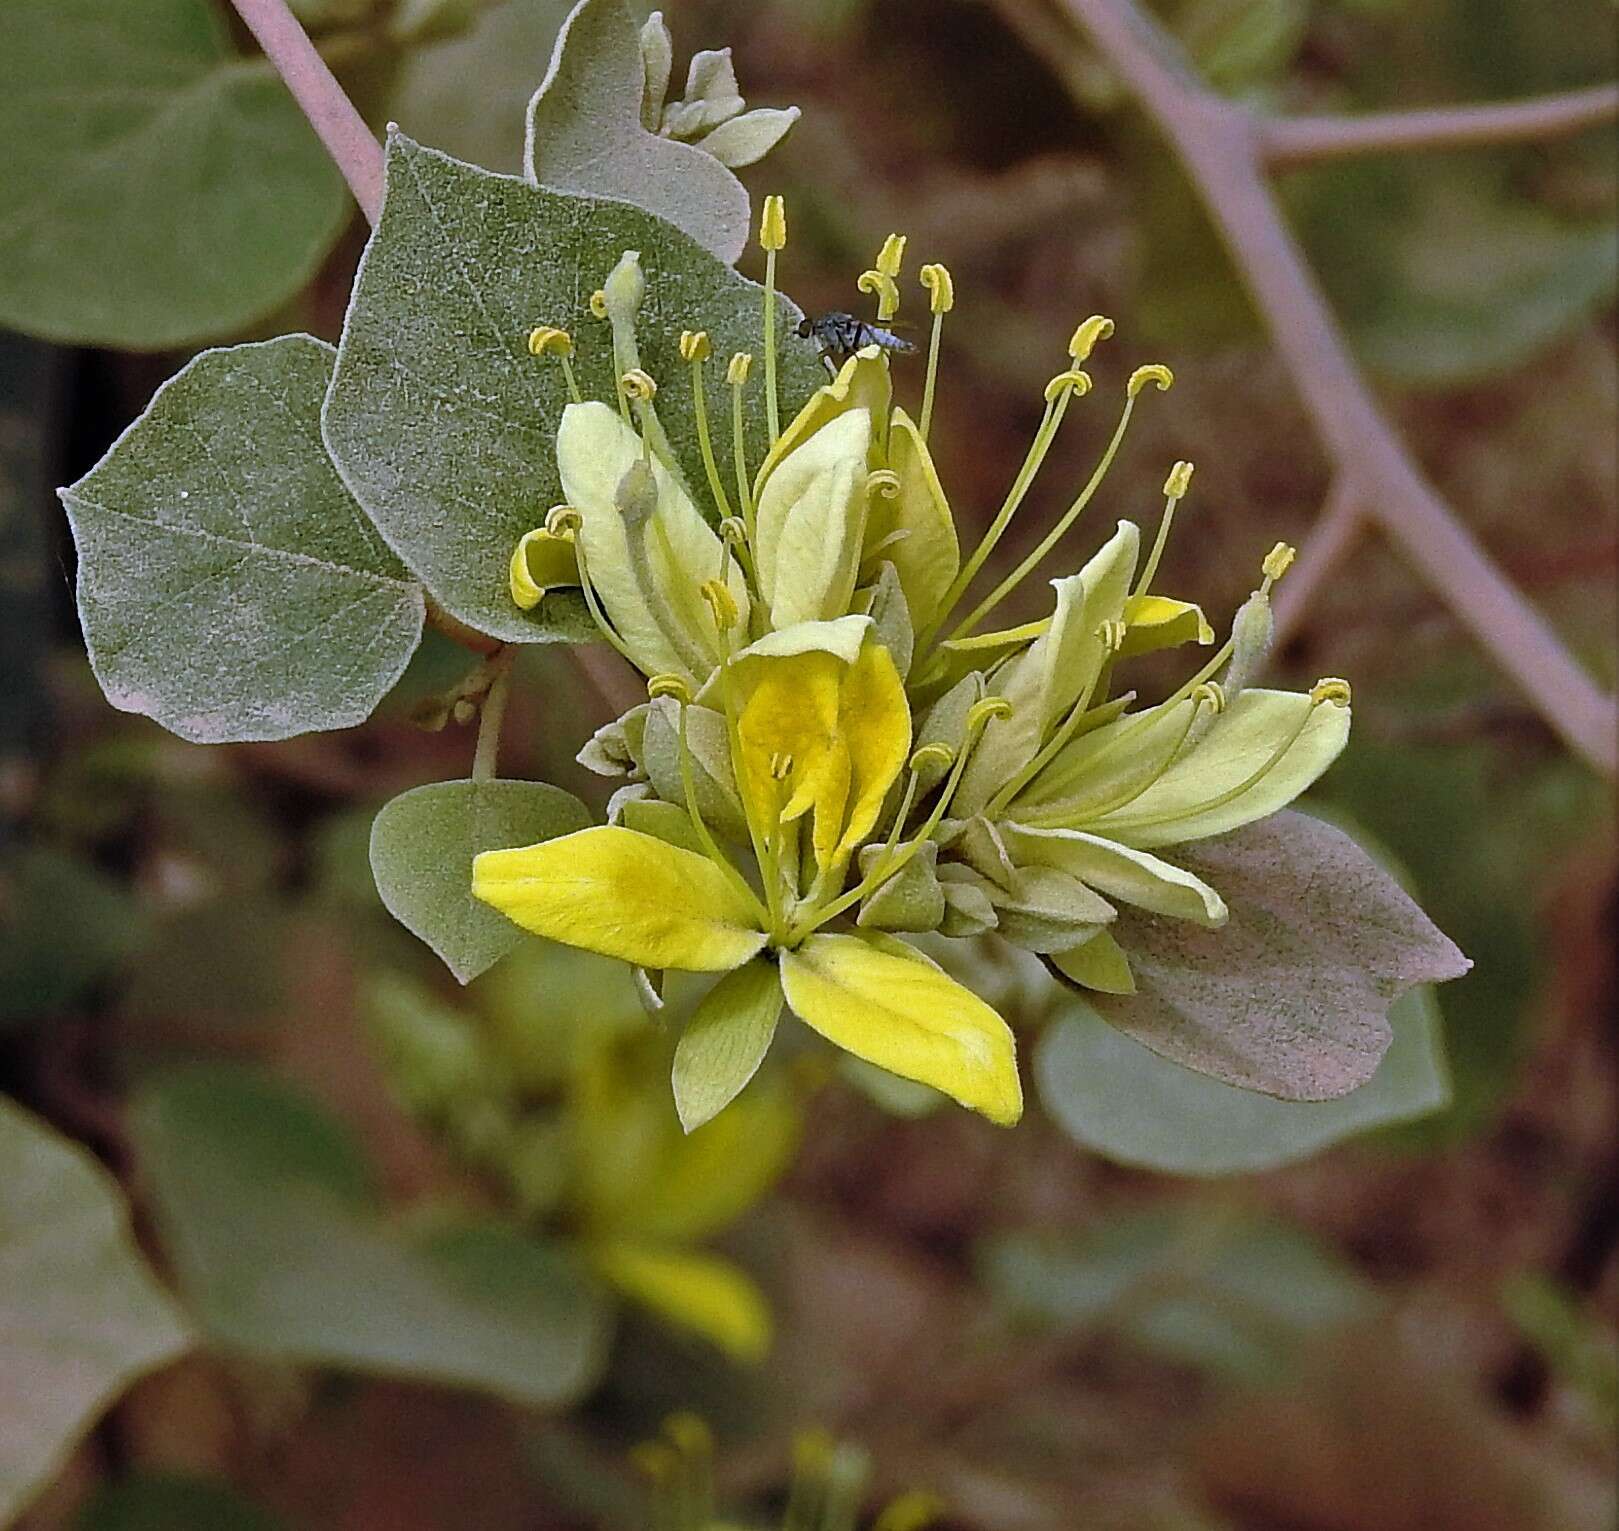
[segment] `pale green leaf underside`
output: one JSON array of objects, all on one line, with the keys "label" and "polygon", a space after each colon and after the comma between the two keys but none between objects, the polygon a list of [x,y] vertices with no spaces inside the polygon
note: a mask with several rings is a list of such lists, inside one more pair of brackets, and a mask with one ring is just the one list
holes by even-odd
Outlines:
[{"label": "pale green leaf underside", "polygon": [[239,330],[283,304],[311,278],[349,215],[348,193],[317,139],[269,65],[236,56],[217,7],[206,0],[9,0],[0,7],[0,138],[6,169],[0,177],[0,322],[60,341],[164,349]]},{"label": "pale green leaf underside", "polygon": [[784,1003],[779,973],[774,962],[762,955],[724,975],[704,998],[683,1030],[675,1050],[672,1081],[677,1111],[687,1133],[701,1126],[731,1102],[756,1073],[772,1041]]},{"label": "pale green leaf underside", "polygon": [[[715,352],[705,374],[716,454],[728,464],[732,447],[724,364],[733,351],[762,349],[761,291],[664,222],[623,203],[564,195],[462,164],[395,133],[389,138],[387,191],[381,222],[361,265],[325,413],[325,439],[346,481],[384,536],[447,611],[481,631],[512,641],[571,640],[593,634],[575,594],[554,594],[527,614],[514,606],[508,588],[511,550],[562,496],[555,458],[556,430],[569,395],[558,363],[529,355],[526,336],[536,324],[563,326],[576,337],[575,367],[585,396],[612,402],[616,394],[607,324],[589,314],[589,298],[625,250],[639,250],[648,285],[638,333],[643,366],[658,382],[657,408],[691,485],[706,484],[692,417],[690,371],[677,352],[682,329],[707,329]],[[791,334],[800,313],[783,299],[778,319],[784,418],[825,379],[813,345]],[[766,447],[761,365],[747,391],[746,428],[750,462],[758,464]]]},{"label": "pale green leaf underside", "polygon": [[640,123],[644,78],[637,20],[624,0],[585,0],[570,17],[558,39],[548,73],[528,106],[524,172],[532,184],[574,194],[616,198],[642,208],[680,229],[728,265],[740,258],[749,236],[750,206],[746,191],[733,173],[705,150],[648,132]]},{"label": "pale green leaf underside", "polygon": [[131,1122],[165,1248],[199,1319],[220,1344],[276,1361],[334,1366],[477,1388],[523,1405],[550,1406],[578,1395],[600,1364],[604,1319],[597,1295],[556,1247],[501,1225],[460,1226],[431,1233],[391,1227],[366,1193],[341,1170],[295,1148],[315,1119],[327,1139],[347,1141],[340,1128],[297,1092],[234,1067],[190,1067],[153,1079],[136,1097]]},{"label": "pale green leaf underside", "polygon": [[1116,1161],[1169,1174],[1204,1176],[1258,1171],[1293,1162],[1355,1134],[1420,1117],[1442,1108],[1450,1097],[1438,1007],[1430,987],[1408,991],[1389,1012],[1394,1039],[1370,1081],[1345,1096],[1324,1102],[1289,1102],[1232,1086],[1171,1063],[1104,1022],[1084,1000],[1072,998],[1041,1039],[1034,1061],[1035,1081],[1045,1108],[1077,1142]]},{"label": "pale green leaf underside", "polygon": [[176,1357],[192,1343],[184,1318],[147,1269],[130,1236],[122,1197],[114,1181],[83,1149],[61,1137],[9,1101],[0,1099],[0,1378],[0,1524],[9,1525],[47,1481],[104,1408],[139,1375]]},{"label": "pale green leaf underside", "polygon": [[332,348],[306,335],[202,353],[158,392],[151,404],[91,472],[62,494],[79,551],[78,601],[92,667],[113,706],[148,716],[196,743],[275,739],[362,723],[397,679],[419,642],[424,613],[423,593],[387,548],[340,482],[320,439],[319,410],[332,365]]},{"label": "pale green leaf underside", "polygon": [[1409,987],[1458,977],[1471,965],[1410,897],[1341,830],[1289,810],[1237,831],[1175,850],[1175,862],[1220,891],[1230,910],[1229,922],[1216,931],[1126,906],[1111,930],[1130,958],[1137,986],[1135,995],[1094,995],[1094,1006],[1106,1020],[1163,1057],[1229,1084],[1294,1101],[1322,1101],[1345,1095],[1371,1080],[1392,1040],[1387,1011]]},{"label": "pale green leaf underside", "polygon": [[463,780],[429,784],[408,791],[386,804],[374,822],[370,845],[371,866],[383,901],[391,913],[438,954],[461,983],[469,983],[526,938],[523,931],[498,911],[471,896],[472,860],[481,851],[536,843],[584,828],[591,822],[587,808],[569,793],[544,783],[508,780],[477,782]]}]

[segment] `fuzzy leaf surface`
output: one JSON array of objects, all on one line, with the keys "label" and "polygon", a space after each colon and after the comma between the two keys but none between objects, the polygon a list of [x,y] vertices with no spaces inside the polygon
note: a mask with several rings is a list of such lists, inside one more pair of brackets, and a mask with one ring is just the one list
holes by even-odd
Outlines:
[{"label": "fuzzy leaf surface", "polygon": [[320,440],[319,411],[332,366],[333,348],[307,335],[202,353],[158,391],[148,408],[86,476],[61,493],[79,553],[78,604],[92,666],[110,703],[121,710],[146,714],[184,739],[204,743],[275,739],[362,723],[398,678],[421,639],[423,592],[381,540],[336,474]]},{"label": "fuzzy leaf surface", "polygon": [[644,81],[639,26],[626,0],[585,0],[573,10],[558,38],[547,75],[529,103],[524,161],[528,181],[558,191],[622,200],[646,210],[678,228],[730,266],[742,255],[750,232],[750,207],[747,192],[732,172],[708,151],[647,131],[640,120]]},{"label": "fuzzy leaf surface", "polygon": [[461,983],[469,983],[525,939],[523,931],[492,907],[471,897],[472,859],[481,851],[538,843],[589,826],[589,810],[569,793],[544,783],[509,780],[476,781],[462,780],[427,784],[398,795],[380,810],[371,830],[370,859],[378,890],[390,913],[435,951]]},{"label": "fuzzy leaf surface", "polygon": [[1216,931],[1127,907],[1111,930],[1132,961],[1138,992],[1129,996],[1095,995],[1096,1010],[1113,1025],[1167,1059],[1231,1085],[1294,1101],[1320,1101],[1342,1096],[1371,1080],[1394,1036],[1387,1015],[1396,998],[1416,984],[1440,982],[1464,974],[1471,964],[1387,873],[1339,829],[1301,814],[1283,811],[1246,828],[1174,851],[1175,861],[1221,893],[1230,909],[1229,923]]},{"label": "fuzzy leaf surface", "polygon": [[[677,351],[682,329],[706,329],[714,350],[705,375],[715,453],[728,464],[732,447],[724,379],[725,360],[738,349],[758,354],[762,341],[762,292],[673,227],[625,203],[561,194],[466,165],[393,133],[388,144],[387,190],[381,221],[362,262],[325,411],[325,438],[345,480],[383,535],[447,611],[479,630],[509,641],[571,641],[595,635],[578,594],[557,592],[526,613],[514,606],[508,587],[511,551],[562,497],[555,438],[568,393],[558,364],[529,354],[526,337],[536,324],[564,327],[576,338],[575,368],[585,397],[612,402],[616,386],[606,325],[589,312],[589,298],[626,250],[639,250],[648,285],[637,331],[643,368],[658,381],[657,409],[690,486],[706,484],[692,413],[690,370]],[[783,415],[790,415],[825,377],[812,344],[792,335],[801,313],[783,298],[778,313]],[[761,461],[767,438],[760,367],[744,399],[749,462]]]}]

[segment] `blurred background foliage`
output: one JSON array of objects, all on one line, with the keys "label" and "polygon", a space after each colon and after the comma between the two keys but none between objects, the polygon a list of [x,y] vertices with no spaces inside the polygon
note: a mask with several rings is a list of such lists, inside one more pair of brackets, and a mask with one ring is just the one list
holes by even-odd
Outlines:
[{"label": "blurred background foliage", "polygon": [[[889,1094],[803,1055],[691,1141],[671,1135],[663,1047],[620,970],[530,945],[464,992],[381,910],[365,859],[371,816],[392,793],[464,772],[471,740],[410,721],[466,668],[454,646],[431,638],[375,721],[349,734],[202,750],[106,708],[88,672],[70,603],[70,544],[51,489],[81,474],[193,348],[299,328],[335,337],[364,233],[308,131],[217,0],[0,0],[0,600],[0,1081],[15,1099],[0,1127],[52,1190],[0,1192],[0,1388],[40,1376],[0,1410],[0,1521],[29,1500],[28,1531],[639,1526],[644,1498],[625,1451],[680,1408],[713,1422],[721,1498],[770,1524],[786,1505],[789,1441],[813,1421],[859,1445],[851,1502],[929,1486],[972,1531],[1399,1531],[1602,1527],[1611,1513],[1619,1277],[1612,800],[1480,658],[1447,610],[1382,547],[1357,550],[1277,662],[1289,682],[1343,673],[1356,684],[1356,737],[1317,798],[1384,846],[1477,966],[1441,996],[1450,1104],[1285,1168],[1212,1182],[1128,1169],[1087,1152],[1039,1113],[1013,1133]],[[1057,81],[1036,54],[1041,7],[1018,0],[683,0],[667,8],[681,49],[732,43],[748,97],[806,114],[750,186],[785,193],[794,219],[785,283],[807,310],[854,306],[853,278],[892,227],[957,278],[934,441],[957,507],[992,505],[1019,461],[1074,320],[1096,310],[1120,320],[1108,368],[1169,361],[1177,388],[1139,421],[1110,486],[1118,513],[1140,513],[1173,458],[1197,458],[1199,495],[1169,554],[1171,581],[1229,614],[1274,539],[1306,540],[1328,467],[1195,196],[1097,57]],[[1284,176],[1285,205],[1341,320],[1424,467],[1599,679],[1615,684],[1615,135],[1600,130],[1554,145],[1359,159]],[[1154,6],[1219,89],[1274,112],[1342,112],[1505,98],[1612,77],[1615,14],[1602,0],[1163,0]],[[557,0],[298,0],[296,6],[368,116],[500,171],[517,167],[522,112],[566,7]],[[608,710],[559,653],[532,653],[509,727],[507,771],[602,796],[571,755]],[[1054,478],[1078,475],[1111,423],[1087,416],[1053,451]],[[148,1372],[84,1440],[52,1424],[76,1387],[84,1411]],[[182,1307],[142,1275],[96,1160],[132,1198],[135,1237]],[[45,1205],[73,1225],[72,1239],[18,1241]],[[118,1288],[84,1289],[90,1263]]]}]

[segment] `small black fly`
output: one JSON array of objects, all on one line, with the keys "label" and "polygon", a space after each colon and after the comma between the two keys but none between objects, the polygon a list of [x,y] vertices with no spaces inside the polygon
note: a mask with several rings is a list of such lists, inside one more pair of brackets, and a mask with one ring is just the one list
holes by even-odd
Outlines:
[{"label": "small black fly", "polygon": [[814,339],[829,370],[835,374],[842,364],[862,348],[874,345],[886,350],[904,353],[913,352],[916,348],[911,342],[888,330],[844,312],[830,312],[814,318],[805,318],[796,329],[800,337]]}]

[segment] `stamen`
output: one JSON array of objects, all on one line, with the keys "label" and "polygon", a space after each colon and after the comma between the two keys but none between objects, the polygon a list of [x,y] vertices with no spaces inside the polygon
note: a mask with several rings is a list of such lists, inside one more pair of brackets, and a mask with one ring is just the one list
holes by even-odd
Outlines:
[{"label": "stamen", "polygon": [[1227,691],[1221,684],[1211,681],[1202,683],[1193,689],[1190,699],[1197,703],[1208,707],[1213,716],[1220,716],[1226,711],[1229,704]]},{"label": "stamen", "polygon": [[[1309,692],[1310,706],[1305,709],[1299,722],[1261,765],[1240,782],[1213,798],[1197,805],[1196,812],[1203,813],[1219,809],[1257,786],[1286,756],[1302,736],[1318,707],[1325,705],[1348,707],[1350,689],[1347,682],[1336,678],[1325,678]],[[1184,816],[1186,809],[1127,819],[1109,828],[1131,831],[1170,822]],[[1117,810],[1110,808],[1102,811],[1111,813]]]},{"label": "stamen", "polygon": [[1132,373],[1127,383],[1127,395],[1131,398],[1136,397],[1146,386],[1149,382],[1154,383],[1159,391],[1168,391],[1173,383],[1173,373],[1167,366],[1160,364],[1149,364],[1138,368]]},{"label": "stamen", "polygon": [[881,325],[892,321],[899,308],[900,300],[897,278],[901,270],[907,241],[906,236],[891,233],[885,240],[876,259],[874,269],[862,273],[856,285],[861,292],[876,295],[878,299],[877,320]]},{"label": "stamen", "polygon": [[642,369],[637,367],[626,371],[619,380],[620,387],[624,393],[632,402],[649,403],[654,399],[657,391],[657,385],[654,379]]},{"label": "stamen", "polygon": [[772,754],[768,763],[768,768],[772,779],[778,782],[785,781],[791,773],[794,762],[791,753],[777,751]]},{"label": "stamen", "polygon": [[692,694],[688,681],[676,672],[661,672],[648,680],[647,687],[649,699],[656,700],[666,697],[672,698],[682,707],[691,704]]},{"label": "stamen", "polygon": [[1068,348],[1069,354],[1076,363],[1082,363],[1088,359],[1097,343],[1112,336],[1115,329],[1114,321],[1102,315],[1091,315],[1078,326],[1070,340]]},{"label": "stamen", "polygon": [[711,343],[706,331],[682,331],[680,342],[680,355],[690,365],[694,416],[702,459],[710,491],[722,520],[731,516],[731,507],[722,482],[713,448],[706,405],[704,365],[712,353]]},{"label": "stamen", "polygon": [[575,537],[575,549],[582,592],[590,614],[596,625],[606,639],[632,666],[639,668],[628,648],[611,624],[602,608],[591,578],[583,540]]},{"label": "stamen", "polygon": [[939,263],[924,264],[919,273],[919,280],[929,294],[932,325],[923,397],[918,428],[924,445],[929,435],[934,402],[943,318],[953,307],[955,302],[953,280],[947,268]]},{"label": "stamen", "polygon": [[1091,384],[1089,377],[1081,371],[1071,369],[1054,377],[1045,389],[1045,412],[1027,454],[1002,504],[980,543],[962,567],[946,592],[934,621],[917,636],[916,654],[924,657],[935,637],[998,543],[1040,469],[1061,424],[1070,400],[1089,391]]},{"label": "stamen", "polygon": [[952,631],[951,638],[965,637],[1044,560],[1082,513],[1102,483],[1114,460],[1128,428],[1137,396],[1147,381],[1156,381],[1161,390],[1169,387],[1169,369],[1159,366],[1138,368],[1127,386],[1125,404],[1115,431],[1100,461],[1077,498],[1037,547]]},{"label": "stamen", "polygon": [[583,519],[581,513],[571,505],[559,504],[550,508],[545,516],[544,527],[549,534],[558,537],[575,537],[583,526]]},{"label": "stamen", "polygon": [[1190,461],[1181,460],[1175,463],[1164,483],[1165,506],[1153,548],[1132,595],[1137,600],[1148,592],[1161,560],[1179,502],[1188,493],[1194,466]]},{"label": "stamen", "polygon": [[573,343],[570,334],[562,329],[550,326],[540,326],[532,330],[528,338],[528,348],[532,356],[539,357],[550,355],[556,356],[560,363],[572,402],[580,404],[583,400],[572,366]]},{"label": "stamen", "polygon": [[748,378],[753,358],[750,353],[738,352],[731,357],[727,371],[727,380],[732,390],[733,454],[739,501],[745,522],[750,546],[755,540],[754,504],[751,497],[750,480],[747,467],[742,392]]},{"label": "stamen", "polygon": [[868,496],[875,495],[891,500],[898,497],[902,488],[901,481],[897,473],[890,469],[877,469],[867,475],[866,486]]},{"label": "stamen", "polygon": [[598,289],[589,297],[588,304],[591,314],[598,319],[608,319],[608,310],[606,292],[602,289]]},{"label": "stamen", "polygon": [[[1089,708],[1093,696],[1107,667],[1105,662],[1100,663],[1059,729],[1024,767],[994,795],[984,810],[987,817],[994,818],[1058,755],[1074,735]],[[1121,649],[1127,632],[1126,623],[1109,619],[1100,625],[1096,635],[1110,657]]]},{"label": "stamen", "polygon": [[1262,571],[1264,579],[1261,589],[1267,596],[1274,583],[1283,577],[1296,558],[1296,549],[1290,545],[1278,541],[1262,562]]},{"label": "stamen", "polygon": [[753,589],[757,590],[757,579],[747,539],[747,529],[745,523],[736,515],[728,515],[720,521],[717,531],[730,555],[735,557],[743,572],[745,579]]},{"label": "stamen", "polygon": [[787,227],[784,202],[780,195],[765,197],[761,218],[760,243],[766,254],[766,268],[763,295],[763,325],[766,379],[766,402],[769,437],[772,446],[780,435],[775,326],[776,322],[776,260],[778,251],[787,243]]},{"label": "stamen", "polygon": [[703,582],[699,588],[702,597],[709,607],[717,630],[721,633],[727,632],[740,621],[740,610],[736,599],[723,579],[712,579]]}]

